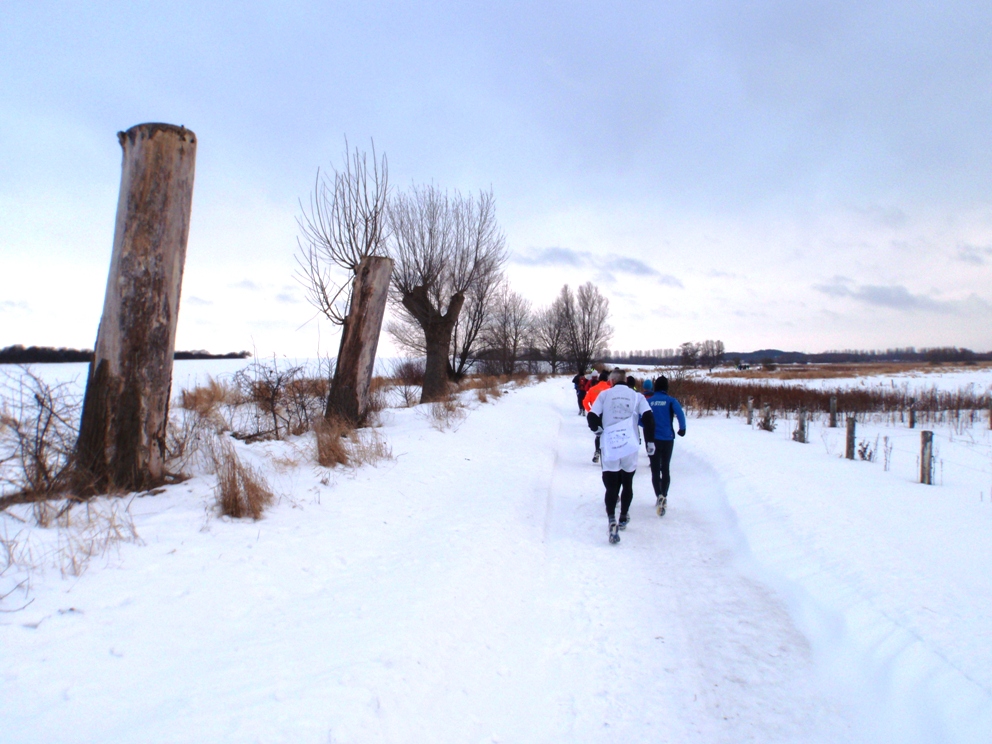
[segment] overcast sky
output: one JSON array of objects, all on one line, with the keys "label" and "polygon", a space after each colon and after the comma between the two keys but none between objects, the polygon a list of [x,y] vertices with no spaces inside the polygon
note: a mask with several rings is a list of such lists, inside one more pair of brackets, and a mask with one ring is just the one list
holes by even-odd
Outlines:
[{"label": "overcast sky", "polygon": [[224,351],[255,347],[259,354],[310,355],[337,350],[332,328],[317,321],[293,275],[300,198],[307,199],[318,167],[341,163],[345,141],[386,152],[393,187],[428,182],[464,191],[492,188],[512,256],[508,271],[512,286],[539,306],[550,301],[563,284],[593,280],[610,299],[615,349],[647,349],[712,338],[740,351],[771,347],[802,350],[950,345],[992,350],[992,4],[985,2],[798,2],[721,1],[596,3],[332,2],[60,2],[0,0],[0,347],[13,343],[93,347],[101,310],[112,242],[122,157],[115,132],[149,120],[185,125],[198,135],[195,191],[177,346]]}]

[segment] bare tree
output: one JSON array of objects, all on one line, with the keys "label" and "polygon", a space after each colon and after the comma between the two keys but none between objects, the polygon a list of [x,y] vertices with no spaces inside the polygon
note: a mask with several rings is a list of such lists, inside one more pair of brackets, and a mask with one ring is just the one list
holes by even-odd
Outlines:
[{"label": "bare tree", "polygon": [[494,197],[491,192],[480,192],[478,199],[463,197],[457,192],[451,196],[432,185],[411,187],[408,193],[398,195],[390,202],[389,215],[392,234],[391,251],[396,264],[392,282],[393,298],[420,327],[424,334],[425,368],[422,403],[446,397],[450,349],[453,332],[468,294],[491,274],[499,273],[506,260],[505,239],[496,222]]},{"label": "bare tree", "polygon": [[496,363],[497,369],[503,374],[515,373],[518,360],[529,345],[532,322],[530,303],[518,293],[511,291],[504,282],[496,294],[490,318],[483,332],[487,357]]},{"label": "bare tree", "polygon": [[722,363],[724,357],[725,349],[723,342],[719,340],[706,340],[699,345],[699,361],[701,365],[706,366],[711,372],[713,368]]},{"label": "bare tree", "polygon": [[483,331],[490,320],[495,300],[503,279],[502,271],[489,271],[482,274],[467,293],[465,304],[453,331],[449,367],[449,375],[459,381],[472,367],[482,342]]},{"label": "bare tree", "polygon": [[343,325],[348,311],[351,283],[363,258],[371,256],[385,256],[388,231],[386,212],[388,193],[388,167],[386,157],[377,158],[373,142],[371,171],[366,153],[349,152],[347,140],[343,171],[334,170],[332,175],[318,171],[308,207],[300,203],[302,215],[296,219],[302,236],[298,237],[297,278],[307,292],[308,301],[335,325]]},{"label": "bare tree", "polygon": [[567,354],[568,329],[567,324],[567,310],[560,294],[548,307],[537,312],[534,317],[533,334],[533,340],[537,350],[540,354],[551,366],[552,374],[557,374],[559,368]]},{"label": "bare tree", "polygon": [[686,342],[680,345],[678,352],[680,363],[682,367],[695,367],[698,363],[701,351],[701,345],[691,342]]},{"label": "bare tree", "polygon": [[[472,369],[483,346],[483,331],[490,319],[494,298],[503,278],[502,271],[485,272],[466,293],[463,307],[452,333],[447,372],[450,379],[459,380]],[[423,328],[409,313],[403,312],[389,321],[387,329],[396,345],[408,354],[418,357],[426,357],[426,342]]]},{"label": "bare tree", "polygon": [[567,284],[563,287],[558,299],[565,308],[569,356],[575,367],[576,371],[581,372],[597,358],[606,353],[608,343],[612,337],[613,329],[607,322],[609,315],[609,302],[592,282],[586,282],[573,296]]},{"label": "bare tree", "polygon": [[344,169],[322,179],[319,171],[308,209],[301,204],[302,217],[297,220],[303,237],[299,238],[298,279],[306,288],[309,301],[333,323],[343,326],[337,364],[327,400],[325,416],[338,416],[356,425],[364,419],[378,341],[393,267],[391,259],[386,256],[387,224],[388,170],[385,156],[378,160],[373,146],[371,170],[365,153],[348,153],[347,140]]}]

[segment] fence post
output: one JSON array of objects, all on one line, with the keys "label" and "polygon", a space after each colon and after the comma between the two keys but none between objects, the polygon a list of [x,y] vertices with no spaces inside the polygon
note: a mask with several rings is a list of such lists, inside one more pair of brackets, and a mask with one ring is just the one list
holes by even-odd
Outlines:
[{"label": "fence post", "polygon": [[933,475],[933,431],[921,431],[921,464],[920,483],[928,485],[932,485]]},{"label": "fence post", "polygon": [[915,428],[916,422],[915,402],[911,402],[909,410],[909,428]]},{"label": "fence post", "polygon": [[845,455],[846,459],[853,460],[855,457],[855,434],[856,424],[854,416],[848,416],[846,423],[846,446]]},{"label": "fence post", "polygon": [[800,408],[797,419],[797,427],[793,435],[793,440],[802,443],[807,443],[807,429],[806,412]]},{"label": "fence post", "polygon": [[[749,426],[753,424],[753,397],[749,396],[747,399],[747,423]],[[990,405],[990,428],[992,428],[992,405]]]},{"label": "fence post", "polygon": [[837,428],[837,396],[830,396],[830,404],[829,427],[832,428]]},{"label": "fence post", "polygon": [[990,400],[989,405],[989,417],[988,415],[989,423],[989,429],[992,430],[992,400]]}]

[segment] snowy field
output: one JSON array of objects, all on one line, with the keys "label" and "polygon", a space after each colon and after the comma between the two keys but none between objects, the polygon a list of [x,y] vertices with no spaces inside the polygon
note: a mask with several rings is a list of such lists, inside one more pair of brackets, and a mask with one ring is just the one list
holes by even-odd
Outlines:
[{"label": "snowy field", "polygon": [[[591,463],[592,441],[568,381],[558,377],[482,405],[467,392],[468,415],[447,432],[432,428],[424,406],[385,411],[382,430],[394,456],[375,467],[329,471],[313,464],[309,439],[237,446],[240,454],[265,472],[279,499],[259,523],[216,517],[212,476],[200,475],[155,495],[93,504],[108,523],[126,506],[139,539],[118,543],[74,577],[64,561],[73,548],[72,531],[31,527],[27,509],[0,517],[0,534],[21,560],[0,578],[0,595],[27,581],[0,604],[0,742],[989,742],[992,735],[992,446],[987,423],[937,429],[938,486],[917,485],[919,432],[872,422],[859,427],[858,440],[891,439],[889,463],[843,460],[843,432],[812,424],[809,445],[791,441],[788,420],[769,434],[734,418],[689,418],[688,436],[676,443],[668,515],[655,517],[646,456],[641,456],[630,525],[617,546],[608,545],[599,468]],[[176,363],[178,385],[184,373],[200,379],[204,363]]]}]

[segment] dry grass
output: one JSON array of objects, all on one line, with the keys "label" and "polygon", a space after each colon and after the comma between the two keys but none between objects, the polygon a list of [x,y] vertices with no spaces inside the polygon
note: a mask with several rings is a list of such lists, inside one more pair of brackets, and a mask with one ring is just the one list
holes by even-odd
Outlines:
[{"label": "dry grass", "polygon": [[350,462],[352,466],[373,465],[383,460],[389,460],[393,458],[392,451],[387,441],[375,429],[368,428],[360,430],[356,430],[350,434],[348,447],[350,456]]},{"label": "dry grass", "polygon": [[203,417],[208,417],[215,413],[218,406],[222,404],[235,405],[239,402],[237,391],[228,384],[209,377],[206,385],[198,386],[190,390],[185,389],[181,391],[178,402],[179,407],[188,411],[194,411]]},{"label": "dry grass", "polygon": [[937,364],[929,362],[890,362],[884,363],[816,364],[778,366],[771,370],[756,368],[745,370],[726,370],[713,373],[710,377],[721,378],[760,380],[772,379],[781,380],[831,379],[906,374],[925,374],[933,372],[938,369],[942,372],[961,371],[973,371],[992,367],[990,363],[943,363]]},{"label": "dry grass", "polygon": [[118,499],[99,506],[88,501],[76,510],[77,516],[73,525],[71,503],[60,516],[59,551],[60,568],[63,575],[80,576],[93,558],[103,556],[114,550],[118,550],[122,543],[142,543],[136,529],[129,509],[130,503],[125,506]]},{"label": "dry grass", "polygon": [[222,448],[217,465],[217,501],[221,514],[235,518],[244,518],[249,517],[255,520],[260,519],[265,508],[273,502],[274,496],[263,475],[249,465],[241,462],[233,448],[229,445]]},{"label": "dry grass", "polygon": [[374,465],[383,459],[392,459],[392,452],[387,442],[378,431],[372,428],[355,429],[338,419],[323,419],[314,429],[317,452],[317,462],[324,467],[347,466],[358,467],[365,465]]},{"label": "dry grass", "polygon": [[428,420],[431,426],[439,431],[445,431],[451,428],[461,421],[466,415],[465,407],[455,395],[448,398],[430,403],[428,409]]},{"label": "dry grass", "polygon": [[838,411],[848,414],[876,413],[903,416],[912,408],[918,422],[938,423],[950,418],[957,420],[963,415],[974,421],[990,406],[990,396],[968,387],[955,391],[943,391],[935,388],[911,390],[908,385],[897,387],[878,385],[830,389],[811,389],[799,384],[767,385],[757,381],[735,382],[685,376],[671,379],[670,391],[686,408],[701,413],[721,411],[738,412],[746,407],[748,398],[752,398],[756,407],[768,405],[776,412],[789,412],[805,410],[812,414],[829,412],[831,396],[837,399]]},{"label": "dry grass", "polygon": [[98,499],[82,502],[71,500],[38,502],[32,505],[30,512],[18,517],[13,506],[5,514],[28,526],[31,519],[36,519],[35,525],[43,530],[56,529],[54,544],[32,532],[30,525],[12,536],[5,530],[0,536],[0,575],[12,568],[27,571],[37,570],[46,565],[53,565],[59,568],[63,576],[81,576],[92,559],[106,556],[113,551],[118,551],[122,543],[142,543],[130,512],[130,501],[126,504],[118,499]]},{"label": "dry grass", "polygon": [[350,456],[347,444],[347,438],[352,429],[339,418],[320,418],[313,427],[316,441],[317,461],[322,467],[332,467],[349,464]]},{"label": "dry grass", "polygon": [[500,379],[491,375],[479,375],[464,378],[459,385],[459,389],[464,390],[475,390],[477,399],[481,403],[487,403],[490,398],[498,398],[502,393],[500,386]]}]

